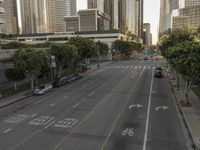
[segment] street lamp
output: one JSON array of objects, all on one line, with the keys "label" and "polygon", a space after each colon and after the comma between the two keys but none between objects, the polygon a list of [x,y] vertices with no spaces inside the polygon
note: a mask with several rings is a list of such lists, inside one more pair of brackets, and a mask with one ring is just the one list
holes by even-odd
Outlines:
[{"label": "street lamp", "polygon": [[100,45],[100,41],[98,41],[97,54],[97,62],[98,62],[97,66],[99,69],[100,66],[99,61],[100,51],[99,53]]}]

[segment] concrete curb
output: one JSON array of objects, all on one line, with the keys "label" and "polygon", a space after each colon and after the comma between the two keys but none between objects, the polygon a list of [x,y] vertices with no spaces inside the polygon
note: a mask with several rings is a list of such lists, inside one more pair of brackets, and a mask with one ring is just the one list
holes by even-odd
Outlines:
[{"label": "concrete curb", "polygon": [[8,102],[7,104],[0,106],[0,110],[1,109],[8,106],[12,104],[14,104],[27,98],[31,97],[33,95],[27,95],[29,96],[25,96],[21,98],[14,100],[16,101]]},{"label": "concrete curb", "polygon": [[192,142],[192,148],[195,150],[200,150],[200,146],[195,139],[192,132],[189,122],[187,119],[186,114],[185,116],[184,111],[178,100],[177,96],[175,92],[175,90],[167,73],[168,72],[166,72],[168,80],[168,82],[171,88],[171,90],[176,100],[177,105],[180,113],[183,119],[183,122],[188,131],[189,136]]}]

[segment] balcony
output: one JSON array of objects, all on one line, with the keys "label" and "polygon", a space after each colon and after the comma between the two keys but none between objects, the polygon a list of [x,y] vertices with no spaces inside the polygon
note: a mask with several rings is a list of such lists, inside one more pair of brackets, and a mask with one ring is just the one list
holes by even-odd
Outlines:
[{"label": "balcony", "polygon": [[0,24],[5,24],[5,20],[1,18],[0,19]]},{"label": "balcony", "polygon": [[0,14],[4,14],[5,12],[4,8],[0,7]]}]

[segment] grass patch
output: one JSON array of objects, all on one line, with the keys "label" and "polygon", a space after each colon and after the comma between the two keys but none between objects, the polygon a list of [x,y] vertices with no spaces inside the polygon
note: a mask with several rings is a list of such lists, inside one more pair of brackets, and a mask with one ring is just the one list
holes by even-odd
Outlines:
[{"label": "grass patch", "polygon": [[200,87],[199,87],[192,88],[193,91],[198,97],[200,100]]}]

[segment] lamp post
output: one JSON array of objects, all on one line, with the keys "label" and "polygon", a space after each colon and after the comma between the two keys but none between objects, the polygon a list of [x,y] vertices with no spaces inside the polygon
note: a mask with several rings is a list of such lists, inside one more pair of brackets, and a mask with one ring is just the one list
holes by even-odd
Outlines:
[{"label": "lamp post", "polygon": [[100,51],[99,53],[100,45],[100,41],[98,41],[97,54],[97,66],[99,69],[100,66],[99,61]]}]

